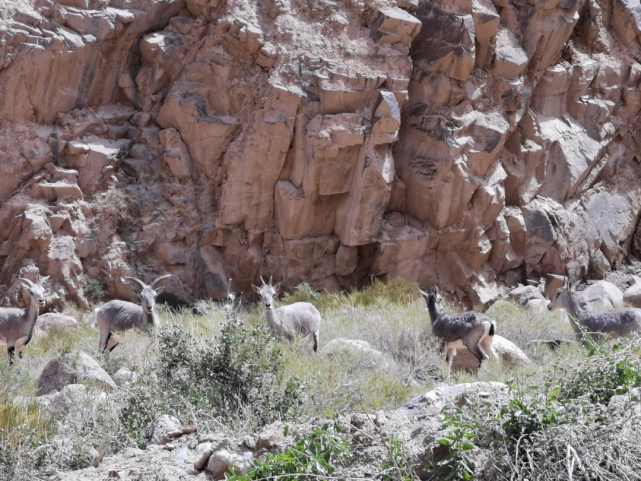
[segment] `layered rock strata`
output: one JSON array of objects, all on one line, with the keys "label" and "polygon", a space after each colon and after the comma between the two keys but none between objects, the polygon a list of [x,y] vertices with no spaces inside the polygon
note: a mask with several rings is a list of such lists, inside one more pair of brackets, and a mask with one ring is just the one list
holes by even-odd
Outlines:
[{"label": "layered rock strata", "polygon": [[639,114],[641,107],[641,31],[631,4],[580,0],[510,1],[278,0],[13,0],[0,4],[0,220],[0,289],[8,303],[18,290],[17,276],[51,275],[52,297],[69,298],[82,305],[97,294],[132,299],[132,289],[119,281],[125,274],[145,278],[171,272],[167,290],[183,300],[224,297],[229,290],[246,292],[259,275],[272,276],[290,288],[301,282],[331,290],[358,287],[372,278],[402,276],[425,285],[437,284],[471,303],[492,301],[503,287],[544,276],[565,275],[599,278],[641,252],[639,217],[641,208]]}]

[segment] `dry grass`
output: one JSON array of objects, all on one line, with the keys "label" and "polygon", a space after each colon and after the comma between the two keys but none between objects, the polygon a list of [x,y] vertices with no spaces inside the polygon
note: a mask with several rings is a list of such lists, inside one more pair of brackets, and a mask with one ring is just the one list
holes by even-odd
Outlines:
[{"label": "dry grass", "polygon": [[[313,302],[322,313],[319,354],[314,354],[309,338],[291,343],[280,340],[285,358],[286,375],[299,377],[306,387],[306,398],[302,408],[303,417],[328,416],[341,412],[398,408],[415,396],[423,394],[442,382],[445,368],[438,341],[431,334],[431,326],[424,302],[418,293],[418,286],[401,280],[395,280],[386,285],[376,280],[369,288],[349,294],[316,293],[305,284],[282,299],[281,304],[302,301]],[[24,351],[24,356],[9,370],[5,356],[0,357],[0,375],[6,375],[10,381],[0,383],[0,428],[15,437],[17,423],[34,427],[32,431],[42,433],[38,439],[49,439],[52,419],[41,416],[33,402],[18,406],[9,402],[17,396],[35,395],[37,377],[48,361],[57,355],[82,350],[97,360],[111,375],[123,366],[147,376],[159,352],[154,336],[133,331],[117,334],[121,344],[108,355],[98,353],[98,333],[91,313],[75,309],[82,328],[75,334],[56,332],[35,339]],[[500,362],[488,362],[477,372],[455,371],[448,383],[477,381],[510,381],[515,386],[543,385],[560,370],[571,370],[585,358],[584,350],[572,342],[555,351],[530,342],[534,340],[574,340],[574,335],[562,312],[534,312],[512,303],[501,302],[487,312],[497,323],[497,333],[520,346],[532,361],[531,365],[515,366]],[[123,429],[116,420],[119,407],[112,403],[102,407],[98,413],[82,407],[77,414],[75,424],[66,423],[64,433],[71,442],[65,464],[84,463],[76,451],[83,445],[114,451],[123,447]],[[217,302],[201,301],[198,306],[206,315],[197,317],[189,310],[175,311],[159,308],[162,324],[177,326],[208,346],[216,343],[225,319],[229,317],[229,307]],[[373,362],[370,356],[356,352],[339,352],[331,356],[322,354],[325,345],[337,338],[363,340],[382,353],[382,362]],[[241,417],[223,425],[214,418],[201,420],[209,427],[232,435],[253,429],[255,421]],[[252,306],[239,311],[238,315],[249,327],[266,324],[261,306]],[[450,312],[460,310],[458,305],[446,302],[444,308]]]}]

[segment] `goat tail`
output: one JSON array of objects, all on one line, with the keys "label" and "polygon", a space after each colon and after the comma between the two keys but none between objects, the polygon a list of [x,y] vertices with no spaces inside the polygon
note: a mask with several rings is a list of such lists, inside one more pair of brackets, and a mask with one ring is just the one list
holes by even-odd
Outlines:
[{"label": "goat tail", "polygon": [[493,321],[490,322],[490,327],[488,333],[489,336],[494,336],[495,334],[495,327],[496,329],[495,322]]}]

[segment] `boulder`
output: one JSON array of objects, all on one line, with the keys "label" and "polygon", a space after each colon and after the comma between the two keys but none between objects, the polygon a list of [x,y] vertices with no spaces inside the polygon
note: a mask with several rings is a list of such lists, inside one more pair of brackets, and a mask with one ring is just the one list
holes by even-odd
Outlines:
[{"label": "boulder", "polygon": [[100,366],[96,361],[84,352],[61,355],[49,361],[38,378],[38,396],[61,390],[66,385],[79,383],[90,382],[101,387],[109,392],[118,390],[116,383],[111,378]]},{"label": "boulder", "polygon": [[162,445],[167,443],[176,436],[169,436],[182,431],[181,423],[177,418],[167,415],[161,415],[155,422],[152,429],[152,433],[147,443],[147,446],[154,445]]},{"label": "boulder", "polygon": [[196,448],[196,453],[194,465],[194,469],[198,471],[202,471],[207,465],[210,457],[213,451],[213,446],[211,442],[203,442],[198,444]]},{"label": "boulder", "polygon": [[624,292],[623,297],[623,301],[626,305],[630,305],[637,308],[641,308],[641,279],[635,276],[636,283],[630,287]]},{"label": "boulder", "polygon": [[249,468],[252,457],[251,453],[244,453],[249,456],[243,456],[227,449],[221,449],[221,450],[214,452],[209,459],[206,470],[212,475],[212,477],[216,480],[224,479],[226,473],[229,473],[233,468],[241,471],[245,471]]},{"label": "boulder", "polygon": [[132,371],[125,367],[122,367],[115,373],[111,376],[115,383],[119,386],[126,384],[135,382],[138,378],[138,374]]},{"label": "boulder", "polygon": [[514,289],[508,294],[509,298],[513,300],[522,306],[526,306],[530,301],[535,300],[544,300],[543,294],[541,292],[538,287],[532,286],[521,286]]},{"label": "boulder", "polygon": [[525,309],[536,313],[547,312],[548,301],[542,298],[540,299],[533,299],[527,302]]},{"label": "boulder", "polygon": [[70,332],[77,332],[79,328],[78,322],[73,317],[58,313],[46,313],[38,316],[35,326],[35,331],[47,332],[55,330]]},{"label": "boulder", "polygon": [[594,311],[623,306],[624,296],[620,289],[613,284],[607,281],[598,281],[582,291],[577,292],[579,303],[582,308],[589,311]]},{"label": "boulder", "polygon": [[505,396],[509,393],[509,388],[506,384],[499,382],[473,382],[439,387],[425,394],[425,403],[433,405],[444,405],[450,403],[462,403],[464,398],[493,399],[499,399]]},{"label": "boulder", "polygon": [[256,443],[255,448],[257,451],[282,452],[285,450],[285,438],[283,434],[283,427],[281,423],[274,423],[263,428],[256,436]]},{"label": "boulder", "polygon": [[320,350],[320,354],[328,356],[342,355],[353,356],[364,368],[374,368],[387,366],[391,361],[381,352],[374,348],[367,341],[337,338],[332,340],[328,343]]}]

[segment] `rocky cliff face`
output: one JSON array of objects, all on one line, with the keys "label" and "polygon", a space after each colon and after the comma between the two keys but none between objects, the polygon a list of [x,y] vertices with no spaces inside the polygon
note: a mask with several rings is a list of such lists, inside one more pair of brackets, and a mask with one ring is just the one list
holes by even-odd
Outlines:
[{"label": "rocky cliff face", "polygon": [[471,303],[492,301],[500,287],[550,274],[601,277],[641,251],[641,233],[637,227],[641,206],[641,145],[637,132],[641,127],[641,24],[635,2],[595,0],[397,0],[1,0],[0,5],[0,216],[0,291],[9,296],[17,289],[16,276],[51,275],[54,294],[86,304],[87,293],[103,283],[109,296],[131,298],[131,289],[118,281],[122,275],[152,276],[172,272],[167,289],[184,300],[225,296],[228,289],[247,291],[260,274],[274,277],[290,288],[305,280],[315,288],[340,289],[361,285],[373,276],[403,276],[426,285],[437,284]]}]

